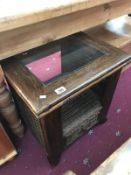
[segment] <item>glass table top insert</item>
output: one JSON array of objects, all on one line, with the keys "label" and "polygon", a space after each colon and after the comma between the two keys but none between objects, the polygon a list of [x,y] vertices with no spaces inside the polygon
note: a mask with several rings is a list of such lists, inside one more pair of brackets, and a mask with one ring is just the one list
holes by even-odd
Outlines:
[{"label": "glass table top insert", "polygon": [[25,59],[22,60],[22,63],[40,80],[46,85],[55,81],[72,73],[73,72],[78,70],[87,64],[88,64],[94,60],[107,54],[97,48],[92,44],[90,43],[84,42],[80,39],[76,37],[71,36],[59,41],[54,44],[44,48],[40,47],[38,50],[33,52],[33,56],[32,57],[30,53],[26,55]]}]

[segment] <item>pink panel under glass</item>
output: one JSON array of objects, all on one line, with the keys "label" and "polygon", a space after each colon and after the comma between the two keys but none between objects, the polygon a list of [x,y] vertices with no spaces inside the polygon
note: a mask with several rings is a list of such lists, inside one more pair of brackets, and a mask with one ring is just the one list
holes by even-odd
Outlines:
[{"label": "pink panel under glass", "polygon": [[56,52],[48,56],[41,58],[38,60],[32,62],[26,65],[27,68],[39,79],[44,82],[49,80],[59,75],[59,73],[60,75],[62,71],[61,64],[61,51],[57,51],[59,52]]}]

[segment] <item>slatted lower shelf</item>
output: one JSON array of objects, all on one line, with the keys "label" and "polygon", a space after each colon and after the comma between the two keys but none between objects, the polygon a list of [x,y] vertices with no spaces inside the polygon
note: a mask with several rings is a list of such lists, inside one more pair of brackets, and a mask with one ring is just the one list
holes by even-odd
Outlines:
[{"label": "slatted lower shelf", "polygon": [[63,131],[63,135],[66,141],[66,145],[69,145],[84,133],[98,123],[98,115],[100,111],[102,108],[102,106],[97,95],[91,90],[87,91],[89,92],[84,93],[76,98],[75,98],[72,100],[67,102],[62,108],[62,119]]}]

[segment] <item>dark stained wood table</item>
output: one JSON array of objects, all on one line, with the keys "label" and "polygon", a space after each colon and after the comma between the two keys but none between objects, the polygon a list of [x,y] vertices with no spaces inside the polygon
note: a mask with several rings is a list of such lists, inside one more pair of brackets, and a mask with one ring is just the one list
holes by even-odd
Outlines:
[{"label": "dark stained wood table", "polygon": [[[12,3],[8,0],[3,0],[0,2],[0,6],[2,10],[0,14],[0,59],[1,61],[8,58],[11,60],[12,56],[28,50],[42,45],[64,37],[77,32],[102,24],[107,21],[116,17],[129,13],[131,12],[130,0],[104,0],[100,1],[96,0],[88,0],[90,1],[82,0],[71,0],[61,1],[57,0],[53,1],[49,1],[46,3],[42,3],[42,4],[35,0],[29,5],[28,1],[19,3],[15,0]],[[18,127],[20,132],[20,136],[23,135],[23,131],[21,123],[17,115],[15,111],[15,118],[11,122],[6,112],[5,119],[12,125],[13,123],[13,128]],[[113,93],[120,74],[120,70],[115,74],[114,81],[111,80],[114,78],[111,78],[110,82],[113,83],[111,93],[111,97]],[[7,2],[10,8],[7,13]],[[101,113],[105,116],[107,110],[106,110]],[[111,99],[110,98],[108,102],[106,99],[108,107]],[[2,78],[0,82],[3,82]],[[19,125],[21,128],[20,130]]]},{"label": "dark stained wood table", "polygon": [[[45,145],[48,159],[51,165],[56,165],[59,161],[62,151],[82,134],[96,124],[105,122],[106,118],[112,99],[117,83],[119,79],[122,67],[123,67],[131,62],[131,55],[126,53],[121,50],[110,45],[104,42],[93,39],[84,33],[80,32],[80,33],[75,34],[40,47],[12,57],[13,61],[10,59],[3,61],[2,66],[12,91],[19,110],[28,126],[30,127],[38,140],[44,145]],[[57,57],[61,60],[60,67],[60,73],[47,81],[43,81],[30,71],[34,68],[28,69],[27,65],[42,59],[46,59],[51,55],[61,52],[61,55]],[[102,105],[97,105],[94,108],[94,104],[99,104],[93,95],[89,95],[84,94],[89,92],[94,86],[104,81],[104,87],[99,94],[99,98]],[[83,93],[84,101],[81,103],[79,102]],[[74,98],[75,107],[70,107]],[[74,113],[72,121],[70,119],[70,113]],[[65,104],[68,108],[63,112],[63,107]],[[85,126],[81,121],[88,122]],[[76,119],[80,122],[75,123]],[[91,106],[92,110],[87,107]],[[69,124],[65,125],[64,121]],[[79,104],[77,106],[75,100]],[[91,114],[88,116],[89,110]],[[67,122],[67,118],[71,122]],[[79,107],[84,106],[84,109]],[[62,116],[66,113],[65,117]]]},{"label": "dark stained wood table", "polygon": [[[8,0],[2,0],[0,3],[1,10],[0,17],[0,60],[2,60],[17,54],[44,44],[77,32],[99,25],[109,20],[122,15],[123,15],[131,12],[130,0],[102,0],[100,1],[96,0],[88,0],[90,1],[82,0],[69,0],[61,1],[59,0],[44,2],[34,0],[30,5],[30,1],[25,1],[19,2],[15,0],[12,3]],[[7,3],[9,7],[7,12]],[[22,135],[23,131],[22,129],[20,135]],[[1,77],[1,83],[3,80]]]}]

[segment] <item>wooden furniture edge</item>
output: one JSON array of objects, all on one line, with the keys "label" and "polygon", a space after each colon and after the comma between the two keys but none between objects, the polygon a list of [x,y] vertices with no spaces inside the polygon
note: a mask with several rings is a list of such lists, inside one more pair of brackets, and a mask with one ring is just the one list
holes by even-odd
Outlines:
[{"label": "wooden furniture edge", "polygon": [[17,151],[15,150],[14,146],[10,140],[9,137],[5,131],[1,123],[0,122],[0,127],[1,127],[4,133],[5,136],[6,134],[6,136],[9,141],[12,148],[14,148],[13,151],[12,151],[7,155],[9,156],[6,156],[2,159],[0,161],[0,166],[4,164],[6,162],[10,160],[15,156],[17,155]]},{"label": "wooden furniture edge", "polygon": [[17,152],[15,150],[13,151],[9,154],[8,153],[8,157],[7,155],[3,160],[0,160],[0,166],[4,164],[6,162],[10,160],[15,156],[17,155]]},{"label": "wooden furniture edge", "polygon": [[88,29],[89,28],[102,24],[109,20],[117,17],[121,15],[127,14],[131,11],[130,0],[118,0],[120,1],[115,1],[110,3],[107,5],[102,5],[95,7],[89,9],[83,10],[73,13],[48,20],[35,24],[19,28],[5,32],[1,32],[0,35],[0,60],[2,60],[17,54],[42,45],[47,43],[64,37],[71,34]]},{"label": "wooden furniture edge", "polygon": [[[65,15],[76,12],[94,7],[105,4],[110,3],[114,1],[119,1],[117,0],[100,0],[102,1],[96,0],[80,0],[72,1],[72,0],[65,2],[56,0],[59,2],[48,1],[48,3],[44,5],[45,4],[41,4],[41,8],[39,10],[37,7],[31,10],[32,6],[30,5],[28,9],[24,9],[19,12],[18,10],[16,14],[11,14],[10,9],[13,9],[12,5],[13,6],[15,5],[15,8],[19,8],[20,7],[18,3],[11,5],[9,4],[11,6],[9,10],[8,11],[7,16],[0,16],[0,32],[5,31],[12,29],[29,25],[43,21],[47,20],[64,15]],[[21,3],[21,8],[22,10],[23,6],[26,6],[26,3],[23,2],[23,4]],[[7,8],[6,5],[0,4],[3,8]],[[42,7],[43,5],[43,9]],[[39,4],[39,1],[38,2]]]}]

